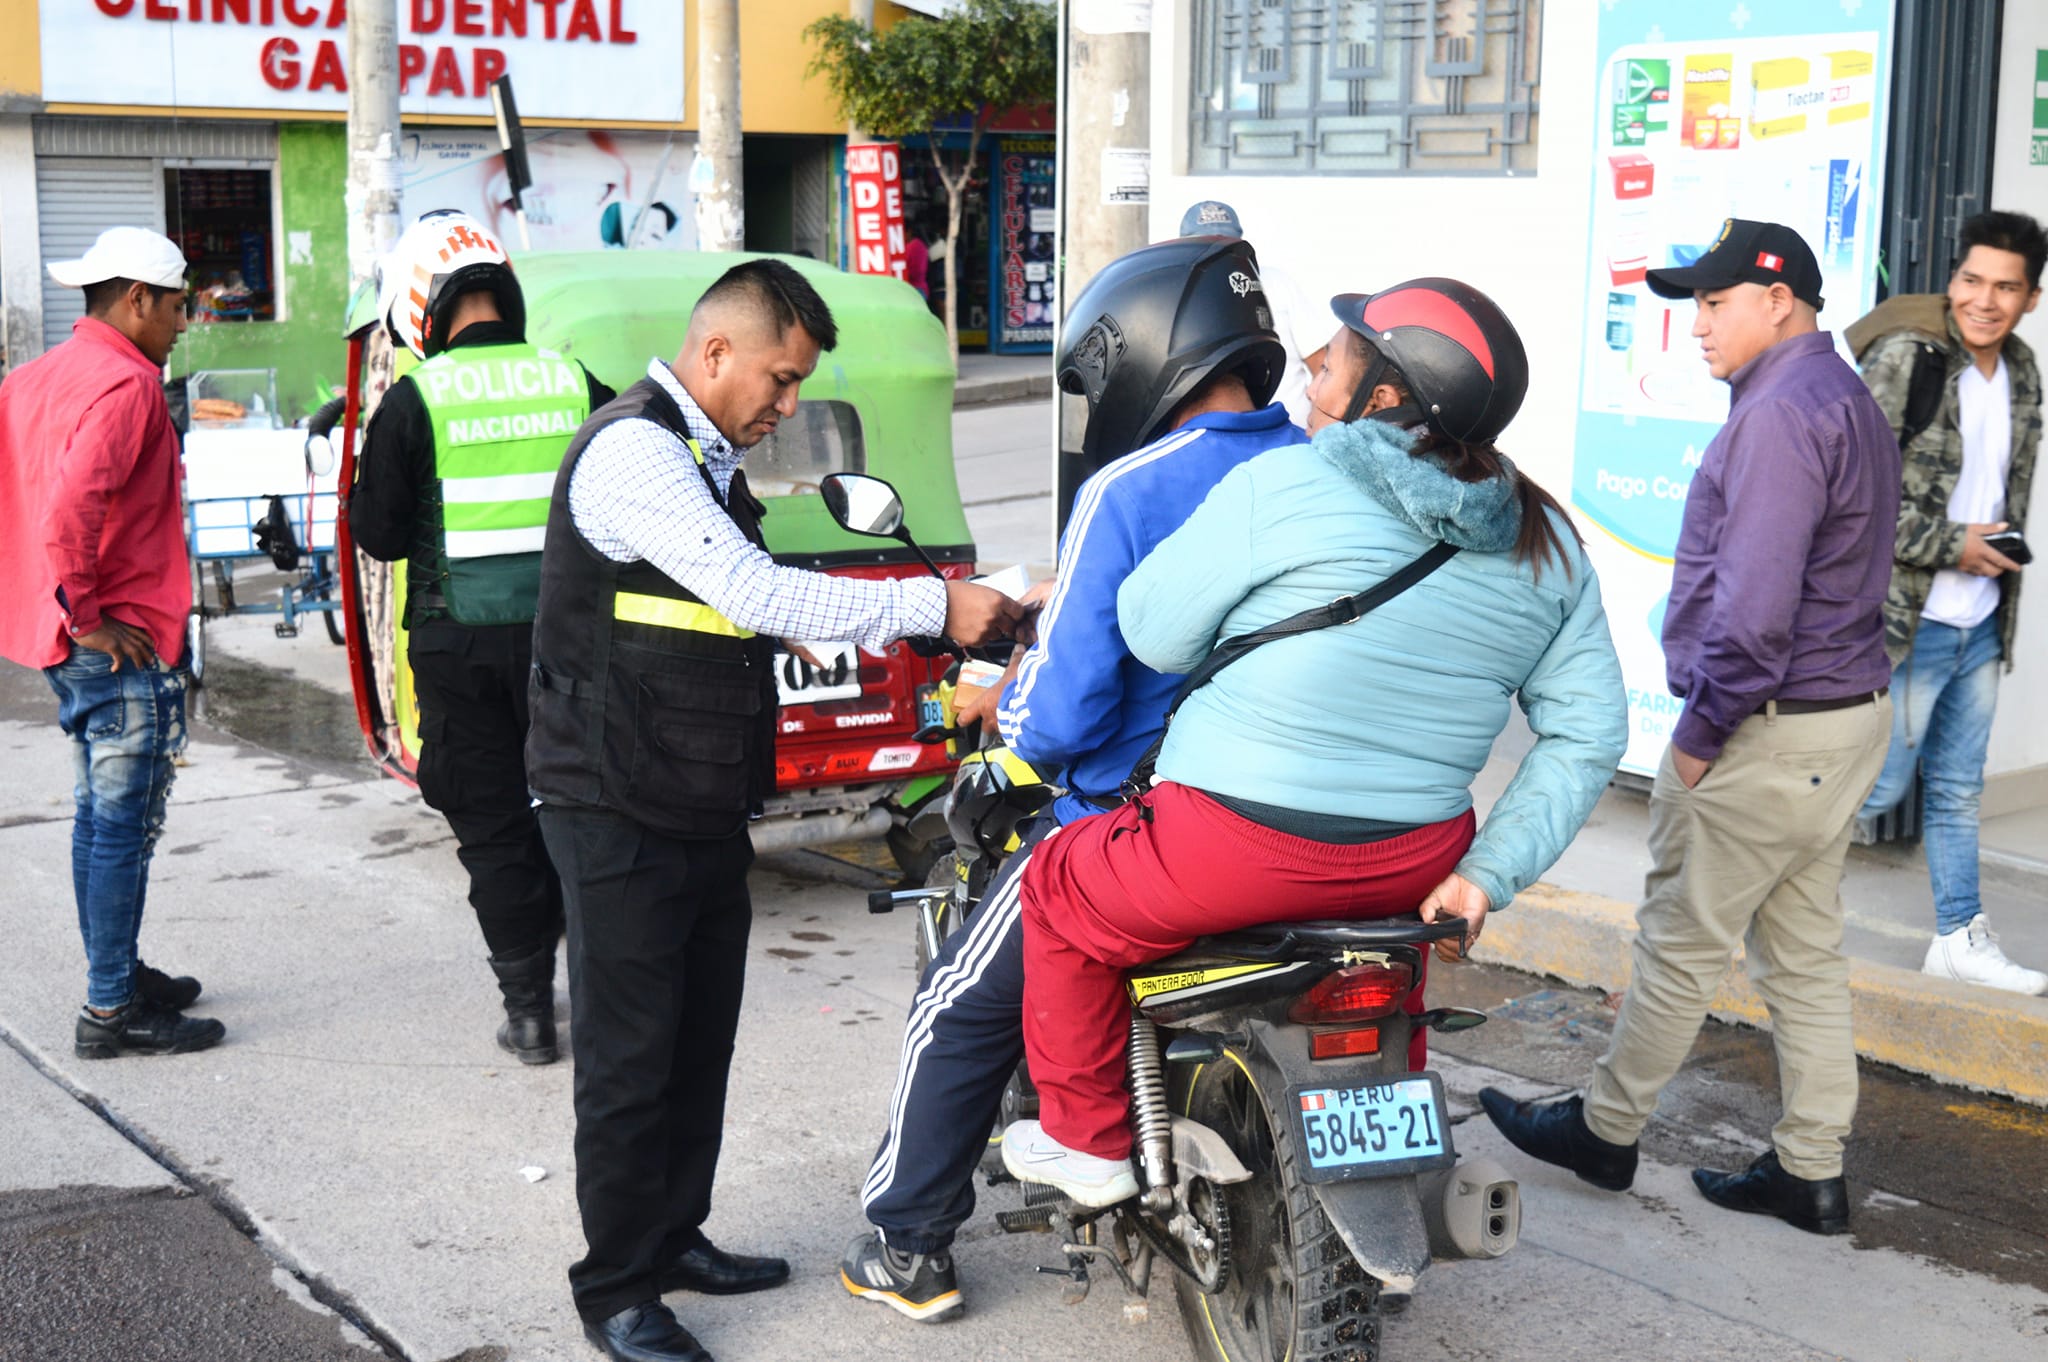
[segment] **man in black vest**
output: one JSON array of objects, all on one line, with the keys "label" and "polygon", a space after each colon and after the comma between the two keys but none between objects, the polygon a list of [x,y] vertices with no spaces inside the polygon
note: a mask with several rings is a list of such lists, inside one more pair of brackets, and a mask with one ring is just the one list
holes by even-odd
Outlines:
[{"label": "man in black vest", "polygon": [[797,270],[777,260],[752,260],[729,269],[698,301],[675,363],[651,362],[646,376],[584,424],[563,461],[549,509],[535,637],[527,768],[547,845],[563,882],[568,928],[579,1206],[589,1251],[569,1275],[588,1337],[614,1359],[707,1362],[709,1357],[659,1300],[664,1291],[749,1292],[785,1282],[787,1262],[725,1254],[703,1236],[719,1145],[750,922],[748,821],[774,789],[774,638],[848,640],[876,648],[899,637],[941,635],[976,644],[1009,632],[1022,611],[990,588],[933,579],[857,580],[778,566],[767,553],[740,459],[795,410],[799,386],[838,337],[830,310]]}]

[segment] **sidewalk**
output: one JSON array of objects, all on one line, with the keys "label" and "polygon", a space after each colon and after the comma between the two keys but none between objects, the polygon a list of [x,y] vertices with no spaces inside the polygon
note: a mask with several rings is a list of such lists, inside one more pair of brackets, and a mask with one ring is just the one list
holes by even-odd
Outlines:
[{"label": "sidewalk", "polygon": [[1046,399],[1051,395],[1053,362],[1050,354],[1028,355],[1007,355],[983,353],[962,353],[959,358],[955,402],[956,407]]}]

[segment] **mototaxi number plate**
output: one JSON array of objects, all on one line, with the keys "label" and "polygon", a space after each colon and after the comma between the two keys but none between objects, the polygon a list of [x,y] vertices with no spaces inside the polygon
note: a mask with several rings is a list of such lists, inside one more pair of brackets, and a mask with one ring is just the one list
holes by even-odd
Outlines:
[{"label": "mototaxi number plate", "polygon": [[1353,1087],[1296,1086],[1289,1089],[1289,1102],[1296,1113],[1304,1157],[1299,1170],[1307,1181],[1322,1182],[1397,1175],[1450,1165],[1456,1159],[1445,1117],[1441,1080],[1434,1072]]},{"label": "mototaxi number plate", "polygon": [[806,644],[809,651],[821,661],[822,667],[814,667],[794,654],[778,649],[773,660],[780,705],[815,704],[830,700],[857,698],[863,693],[859,677],[860,662],[858,647],[853,644]]}]

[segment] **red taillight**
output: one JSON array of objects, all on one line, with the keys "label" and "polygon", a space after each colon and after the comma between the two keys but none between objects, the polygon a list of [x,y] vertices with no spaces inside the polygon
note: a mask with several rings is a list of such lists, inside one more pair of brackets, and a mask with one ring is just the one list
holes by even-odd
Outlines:
[{"label": "red taillight", "polygon": [[1307,1024],[1347,1022],[1384,1016],[1394,1011],[1413,989],[1413,970],[1405,961],[1348,967],[1325,977],[1293,1004],[1288,1014],[1291,1021]]},{"label": "red taillight", "polygon": [[1346,1029],[1314,1032],[1310,1038],[1311,1057],[1315,1060],[1376,1055],[1379,1051],[1379,1031],[1377,1025]]}]

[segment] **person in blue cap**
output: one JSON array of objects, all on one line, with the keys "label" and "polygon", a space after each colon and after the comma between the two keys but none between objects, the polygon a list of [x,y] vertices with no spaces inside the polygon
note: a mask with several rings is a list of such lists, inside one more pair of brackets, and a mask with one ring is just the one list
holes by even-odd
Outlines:
[{"label": "person in blue cap", "polygon": [[[1288,354],[1274,400],[1286,407],[1292,425],[1306,426],[1310,409],[1307,392],[1311,376],[1319,368],[1330,338],[1325,308],[1297,287],[1291,275],[1261,255],[1258,267],[1275,330]],[[1180,225],[1179,237],[1212,236],[1240,239],[1245,236],[1240,218],[1230,203],[1205,199],[1187,208]]]}]

